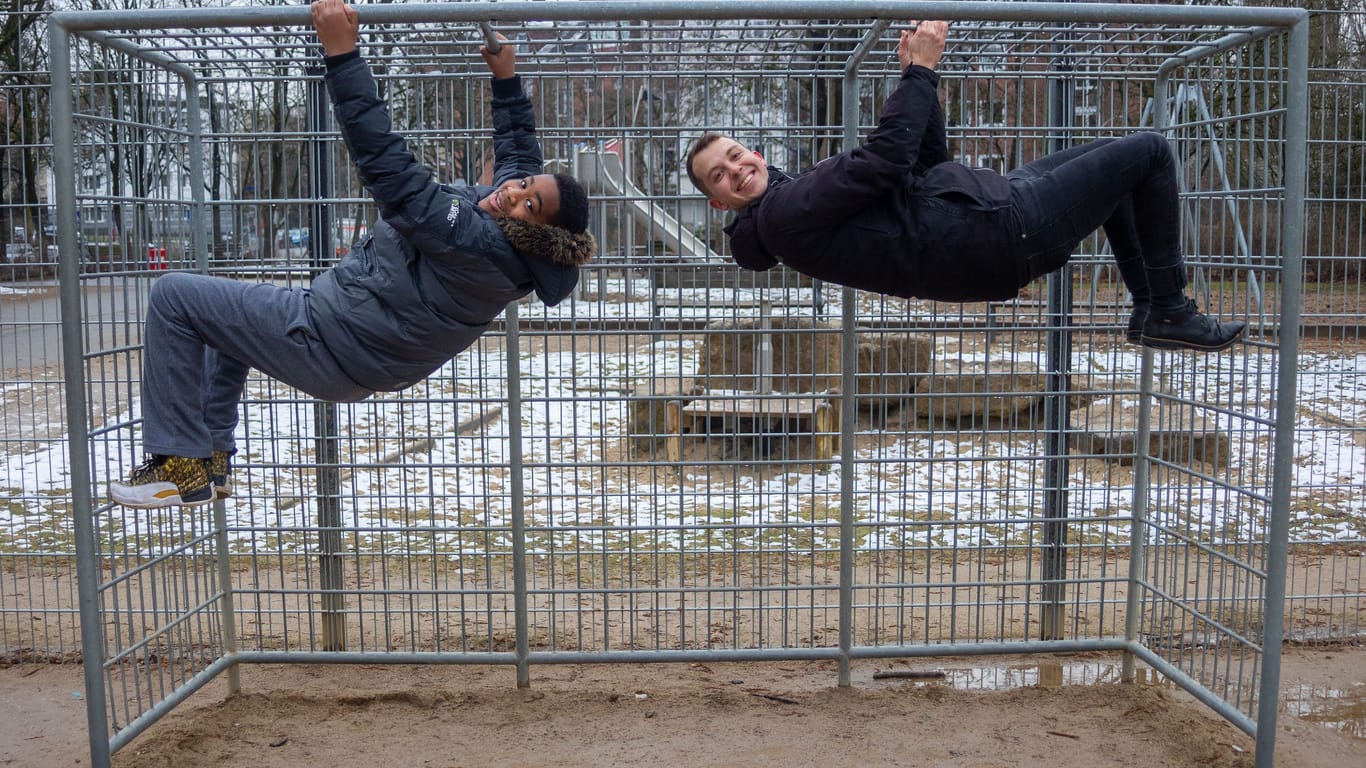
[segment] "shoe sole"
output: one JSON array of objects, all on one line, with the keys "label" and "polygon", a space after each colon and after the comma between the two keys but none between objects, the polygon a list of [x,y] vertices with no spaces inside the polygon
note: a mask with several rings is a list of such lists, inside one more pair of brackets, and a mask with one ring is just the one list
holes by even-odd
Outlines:
[{"label": "shoe sole", "polygon": [[1231,338],[1225,342],[1218,345],[1201,345],[1179,340],[1152,337],[1145,335],[1141,335],[1141,344],[1146,347],[1161,350],[1186,350],[1211,352],[1224,350],[1234,345],[1246,335],[1247,329],[1245,325]]},{"label": "shoe sole", "polygon": [[111,493],[109,497],[113,502],[126,507],[137,509],[157,509],[171,507],[194,507],[206,505],[216,500],[213,495],[197,500],[185,501],[177,494],[164,498],[159,498],[153,501],[148,501],[121,499]]},{"label": "shoe sole", "polygon": [[170,482],[163,481],[142,485],[127,485],[122,482],[110,482],[109,487],[109,501],[139,510],[158,510],[165,507],[197,507],[214,501],[213,485],[200,489],[193,496],[203,496],[186,499],[180,495],[180,489]]}]

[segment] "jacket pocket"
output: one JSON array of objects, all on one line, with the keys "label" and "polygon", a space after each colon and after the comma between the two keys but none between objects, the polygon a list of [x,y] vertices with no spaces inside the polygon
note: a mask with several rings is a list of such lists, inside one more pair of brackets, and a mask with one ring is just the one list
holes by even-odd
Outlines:
[{"label": "jacket pocket", "polygon": [[1009,209],[985,209],[953,202],[939,195],[920,199],[917,230],[921,246],[916,295],[927,299],[960,302],[1013,300],[1023,283],[1021,266],[1009,244],[1011,228]]},{"label": "jacket pocket", "polygon": [[305,293],[301,294],[298,300],[294,301],[294,306],[291,308],[285,330],[286,335],[302,343],[319,342],[321,338],[316,329]]},{"label": "jacket pocket", "polygon": [[958,190],[944,190],[931,195],[934,199],[943,201],[957,208],[963,208],[975,210],[993,210],[994,206],[988,206],[982,201],[964,191]]}]

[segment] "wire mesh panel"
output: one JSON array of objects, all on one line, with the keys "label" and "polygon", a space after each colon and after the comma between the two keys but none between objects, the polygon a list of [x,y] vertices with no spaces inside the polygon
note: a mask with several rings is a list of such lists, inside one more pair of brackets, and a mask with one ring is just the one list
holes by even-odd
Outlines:
[{"label": "wire mesh panel", "polygon": [[[71,141],[60,159],[79,171],[74,199],[58,200],[58,238],[64,249],[62,269],[64,355],[68,373],[67,405],[82,416],[72,420],[71,439],[86,435],[90,451],[81,455],[93,476],[126,472],[124,458],[139,451],[127,425],[135,423],[141,376],[142,320],[151,283],[160,274],[194,267],[203,237],[196,226],[201,195],[197,99],[180,74],[161,67],[140,65],[118,50],[102,47],[79,54],[69,80],[71,130],[81,139]],[[99,563],[80,558],[82,589],[95,577],[102,583],[98,604],[110,623],[93,628],[91,616],[83,618],[82,639],[88,649],[98,637],[103,663],[86,671],[87,685],[99,674],[106,711],[98,721],[91,712],[92,745],[100,734],[93,728],[97,722],[112,734],[137,731],[148,715],[209,677],[204,670],[226,656],[221,568],[216,569],[224,540],[222,520],[176,508],[148,512],[101,505],[93,514],[78,513],[75,522],[79,557],[84,524]],[[82,482],[78,478],[72,492],[76,508],[82,507]],[[72,356],[82,349],[78,375],[72,375]]]},{"label": "wire mesh panel", "polygon": [[1264,648],[1265,615],[1259,606],[1266,593],[1265,575],[1272,568],[1266,536],[1271,519],[1273,433],[1281,351],[1273,334],[1281,319],[1277,306],[1285,292],[1280,226],[1286,176],[1283,155],[1272,143],[1286,131],[1286,82],[1268,74],[1286,69],[1286,41],[1274,38],[1180,68],[1171,84],[1171,135],[1180,151],[1185,186],[1186,250],[1201,267],[1194,272],[1193,292],[1201,304],[1220,314],[1247,315],[1267,331],[1238,356],[1162,360],[1161,389],[1154,389],[1153,423],[1181,425],[1157,443],[1192,449],[1188,424],[1209,424],[1220,442],[1207,447],[1204,463],[1155,459],[1150,464],[1148,560],[1144,586],[1153,601],[1141,620],[1145,643],[1249,715],[1255,712],[1258,692],[1253,685]]},{"label": "wire mesh panel", "polygon": [[599,254],[564,303],[519,302],[477,343],[415,387],[349,404],[320,403],[266,377],[251,378],[242,402],[231,498],[207,510],[132,511],[105,502],[103,487],[140,460],[140,321],[149,284],[166,268],[304,286],[366,236],[376,214],[331,123],[315,37],[298,11],[70,16],[71,56],[72,199],[83,210],[104,210],[121,235],[94,269],[63,274],[76,284],[86,407],[73,431],[89,449],[91,569],[102,619],[103,727],[116,748],[207,678],[244,661],[371,661],[517,664],[547,662],[762,658],[864,657],[1082,649],[1128,651],[1172,674],[1246,729],[1255,729],[1276,560],[1277,499],[1288,337],[1296,322],[1297,260],[1279,218],[1304,200],[1293,182],[1295,70],[1286,30],[1299,17],[1278,11],[1016,4],[904,6],[906,17],[957,14],[940,72],[954,159],[1004,172],[1068,145],[1143,129],[1165,129],[1180,162],[1192,295],[1215,315],[1251,319],[1250,339],[1226,354],[1146,353],[1124,341],[1130,302],[1102,236],[1082,244],[1067,268],[1008,302],[955,305],[853,292],[782,269],[752,274],[732,265],[723,225],[680,169],[689,141],[708,128],[731,132],[789,171],[808,167],[872,128],[897,79],[897,23],[882,9],[769,5],[725,14],[685,3],[640,5],[626,21],[618,3],[364,7],[364,53],[408,147],[446,184],[487,184],[492,154],[488,74],[477,52],[485,17],[516,46],[549,169],[574,173],[589,187]]},{"label": "wire mesh panel", "polygon": [[1366,254],[1366,237],[1359,212],[1366,189],[1362,181],[1363,121],[1349,117],[1366,97],[1366,63],[1346,41],[1363,39],[1366,21],[1360,12],[1338,11],[1316,14],[1311,21],[1310,113],[1305,268],[1299,398],[1305,417],[1296,428],[1301,451],[1322,458],[1322,471],[1297,473],[1296,513],[1292,522],[1286,630],[1293,639],[1309,642],[1359,638],[1365,626],[1366,561],[1360,556],[1366,536],[1360,512],[1366,505],[1366,489],[1361,470],[1366,463],[1359,451],[1366,441],[1366,421],[1361,417],[1362,389],[1360,378],[1363,259]]},{"label": "wire mesh panel", "polygon": [[55,278],[56,254],[52,217],[39,192],[46,180],[46,128],[41,117],[47,114],[48,87],[42,26],[35,14],[0,10],[0,29],[4,29],[5,55],[0,62],[0,111],[5,139],[0,144],[0,457],[0,620],[0,664],[28,661],[64,661],[79,657],[74,571],[75,545],[69,526],[59,522],[69,516],[69,485],[61,464],[45,460],[50,452],[64,454],[66,418],[60,357],[60,330]]}]

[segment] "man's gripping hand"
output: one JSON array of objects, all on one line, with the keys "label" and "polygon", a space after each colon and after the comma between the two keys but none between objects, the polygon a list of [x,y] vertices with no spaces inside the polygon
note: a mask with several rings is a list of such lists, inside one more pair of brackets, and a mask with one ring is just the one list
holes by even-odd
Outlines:
[{"label": "man's gripping hand", "polygon": [[918,23],[912,22],[912,29],[902,30],[897,53],[902,72],[914,64],[933,70],[937,68],[944,49],[949,24],[945,21],[922,21]]},{"label": "man's gripping hand", "polygon": [[314,0],[311,4],[312,19],[325,55],[334,56],[351,52],[357,48],[359,36],[359,24],[358,15],[355,9],[342,0]]}]

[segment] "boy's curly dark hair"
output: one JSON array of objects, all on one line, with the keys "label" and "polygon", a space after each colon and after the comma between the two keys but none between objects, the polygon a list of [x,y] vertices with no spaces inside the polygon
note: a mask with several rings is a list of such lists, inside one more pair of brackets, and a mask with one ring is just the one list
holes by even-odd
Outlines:
[{"label": "boy's curly dark hair", "polygon": [[588,224],[588,199],[585,189],[578,180],[566,174],[556,173],[554,177],[560,197],[560,205],[553,224],[577,235],[586,231]]}]

